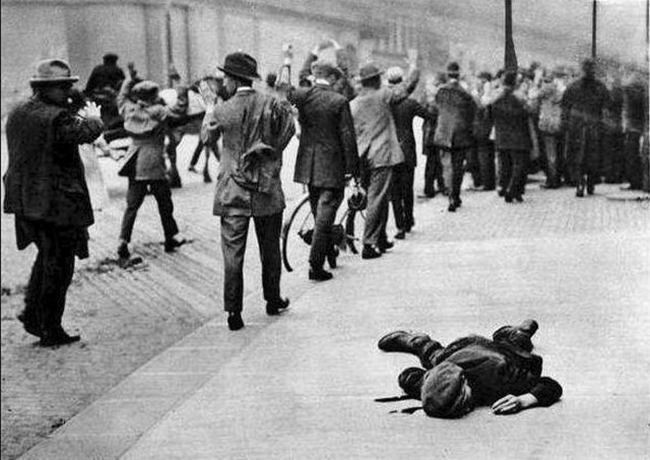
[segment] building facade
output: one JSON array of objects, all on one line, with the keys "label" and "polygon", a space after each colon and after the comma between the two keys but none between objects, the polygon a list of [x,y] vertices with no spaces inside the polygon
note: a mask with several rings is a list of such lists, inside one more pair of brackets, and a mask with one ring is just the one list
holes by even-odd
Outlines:
[{"label": "building facade", "polygon": [[227,53],[239,50],[247,52],[258,59],[261,74],[278,70],[282,62],[282,45],[293,44],[295,66],[300,66],[309,51],[324,38],[333,38],[350,51],[353,65],[373,60],[383,65],[403,64],[408,49],[419,49],[423,66],[443,65],[446,58],[446,46],[438,46],[439,40],[433,31],[429,30],[420,10],[405,0],[383,7],[372,1],[331,0],[327,2],[274,0],[182,0],[166,1],[144,0],[1,0],[2,90],[2,111],[4,115],[13,101],[29,93],[28,81],[38,60],[54,57],[67,59],[80,79],[80,86],[84,85],[92,69],[106,52],[115,52],[120,58],[118,64],[125,68],[128,62],[134,62],[140,75],[166,86],[169,69],[173,65],[186,83],[215,70]]}]

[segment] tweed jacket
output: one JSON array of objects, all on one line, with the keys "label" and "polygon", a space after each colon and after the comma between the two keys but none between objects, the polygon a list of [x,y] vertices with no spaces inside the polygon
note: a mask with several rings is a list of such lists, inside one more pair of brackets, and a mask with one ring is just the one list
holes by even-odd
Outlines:
[{"label": "tweed jacket", "polygon": [[550,378],[541,375],[543,362],[542,358],[507,342],[496,342],[480,336],[473,335],[456,340],[446,347],[433,358],[431,367],[445,361],[453,363],[461,367],[466,378],[472,390],[472,395],[477,405],[490,405],[499,399],[509,394],[518,395],[529,393],[534,395],[541,406],[549,406],[558,401],[562,394],[562,388],[558,382]]},{"label": "tweed jacket", "polygon": [[100,118],[80,118],[71,114],[67,108],[61,107],[35,96],[15,106],[8,116],[6,127],[8,151],[8,167],[3,179],[5,187],[4,212],[31,220],[52,223],[58,226],[85,227],[92,225],[94,218],[82,162],[79,154],[78,145],[92,142],[102,133],[103,124]]},{"label": "tweed jacket", "polygon": [[415,100],[411,98],[407,98],[400,103],[392,107],[392,114],[395,122],[398,140],[401,148],[404,154],[404,162],[408,167],[415,168],[417,164],[416,145],[413,129],[413,120],[416,116],[425,120],[435,120],[435,114]]},{"label": "tweed jacket", "polygon": [[120,114],[124,120],[124,128],[133,140],[126,154],[125,167],[120,171],[120,175],[127,176],[139,181],[152,180],[166,180],[166,169],[164,153],[165,145],[165,135],[173,123],[177,123],[185,117],[187,109],[187,91],[179,92],[176,103],[172,106],[166,106],[163,100],[152,102],[131,99],[131,90],[136,82],[129,78],[122,85],[117,101]]},{"label": "tweed jacket", "polygon": [[351,101],[350,105],[356,133],[358,150],[360,156],[370,169],[393,166],[404,162],[404,154],[400,146],[397,136],[397,131],[391,110],[395,106],[406,99],[414,90],[419,80],[419,72],[414,69],[409,75],[406,81],[391,88],[385,87],[375,89],[366,87],[361,90],[355,99]]},{"label": "tweed jacket", "polygon": [[511,88],[504,88],[504,91],[498,98],[488,105],[488,109],[495,128],[495,148],[498,150],[530,150],[533,146],[531,137],[529,119],[529,114],[523,101],[516,97]]},{"label": "tweed jacket", "polygon": [[465,149],[474,146],[473,125],[477,108],[475,102],[470,94],[462,88],[458,82],[454,80],[442,86],[438,91],[435,97],[435,103],[438,110],[438,117],[434,140],[435,145],[448,149]]},{"label": "tweed jacket", "polygon": [[282,153],[296,131],[290,107],[281,103],[276,97],[260,93],[250,88],[240,88],[236,94],[225,102],[206,112],[202,128],[202,141],[210,144],[221,134],[223,142],[223,149],[217,177],[213,214],[223,216],[260,216],[271,215],[281,212],[285,207],[285,200],[280,175],[282,164]]},{"label": "tweed jacket", "polygon": [[354,126],[348,103],[345,97],[339,94],[326,85],[317,83],[313,87],[307,88],[302,87],[290,90],[287,95],[288,100],[298,109],[301,128],[301,134],[293,181],[317,187],[342,189],[345,185],[345,174],[358,175],[358,156]]}]

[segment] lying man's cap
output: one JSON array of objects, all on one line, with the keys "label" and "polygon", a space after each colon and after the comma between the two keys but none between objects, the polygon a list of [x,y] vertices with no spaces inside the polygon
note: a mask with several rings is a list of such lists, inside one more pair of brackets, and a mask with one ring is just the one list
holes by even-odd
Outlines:
[{"label": "lying man's cap", "polygon": [[461,367],[451,362],[444,361],[427,372],[424,377],[421,390],[421,399],[425,413],[431,417],[444,418],[455,418],[460,417],[470,412],[473,408],[471,397],[465,386],[466,381]]}]

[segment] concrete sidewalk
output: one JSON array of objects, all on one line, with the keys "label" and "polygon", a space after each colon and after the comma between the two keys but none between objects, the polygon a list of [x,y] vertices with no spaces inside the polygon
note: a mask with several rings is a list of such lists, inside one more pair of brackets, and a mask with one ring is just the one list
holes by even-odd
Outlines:
[{"label": "concrete sidewalk", "polygon": [[[243,331],[229,332],[221,314],[149,362],[24,455],[23,459],[389,459],[418,457],[452,459],[641,459],[650,456],[648,429],[650,353],[650,213],[645,203],[606,200],[619,187],[599,185],[596,196],[577,200],[570,189],[542,191],[535,185],[529,187],[523,204],[507,205],[493,193],[463,193],[463,207],[455,214],[446,212],[443,198],[417,202],[415,230],[384,257],[370,262],[344,253],[334,280],[324,283],[308,282],[304,264],[291,274],[283,274],[283,292],[292,298],[290,311],[278,318],[266,317],[257,291],[246,297]],[[380,404],[374,398],[401,394],[395,380],[401,369],[418,364],[412,356],[381,353],[376,346],[378,337],[397,328],[424,330],[443,343],[471,332],[489,336],[499,325],[516,323],[526,318],[537,318],[541,328],[535,337],[536,351],[544,357],[545,374],[557,379],[565,388],[562,401],[548,409],[536,409],[512,416],[495,416],[482,407],[461,420],[428,419],[420,410],[411,416],[390,411],[414,405],[414,401]],[[253,246],[248,259],[257,262]]]}]

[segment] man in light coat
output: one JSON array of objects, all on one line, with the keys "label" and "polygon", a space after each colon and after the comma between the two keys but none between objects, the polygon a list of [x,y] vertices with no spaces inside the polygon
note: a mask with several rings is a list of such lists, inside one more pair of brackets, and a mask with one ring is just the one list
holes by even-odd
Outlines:
[{"label": "man in light coat", "polygon": [[281,182],[282,153],[295,131],[291,110],[273,96],[258,92],[252,88],[252,81],[259,78],[256,60],[248,54],[237,52],[226,56],[224,66],[218,69],[225,73],[224,84],[230,98],[225,102],[215,106],[216,96],[205,83],[200,86],[206,103],[206,113],[202,129],[202,141],[210,145],[221,134],[223,141],[223,150],[217,180],[213,213],[221,217],[221,244],[224,261],[224,308],[228,315],[228,327],[234,331],[245,327],[242,318],[244,281],[243,276],[244,257],[250,220],[253,219],[260,251],[263,291],[267,314],[276,315],[289,306],[289,300],[281,297],[280,287],[281,267],[280,237],[285,200]]},{"label": "man in light coat", "polygon": [[373,64],[366,65],[360,71],[361,90],[355,99],[350,103],[357,139],[358,151],[367,177],[366,182],[368,205],[363,240],[362,258],[369,259],[380,257],[383,252],[392,247],[393,243],[388,241],[386,231],[390,193],[394,167],[404,162],[404,153],[400,147],[391,109],[407,98],[414,90],[419,80],[419,73],[412,59],[406,81],[391,88],[381,87],[381,76],[383,72]]}]

